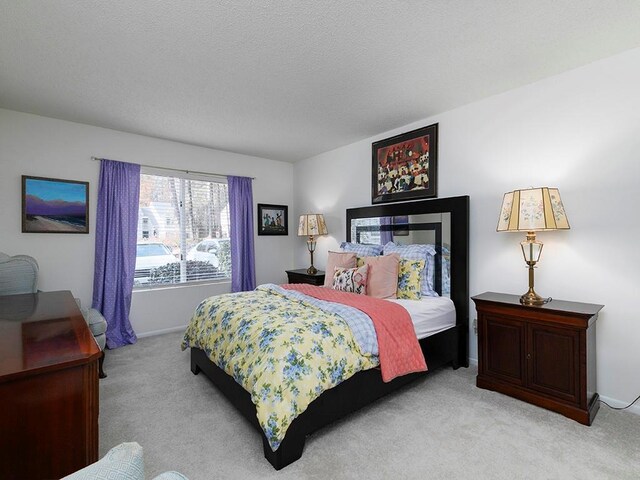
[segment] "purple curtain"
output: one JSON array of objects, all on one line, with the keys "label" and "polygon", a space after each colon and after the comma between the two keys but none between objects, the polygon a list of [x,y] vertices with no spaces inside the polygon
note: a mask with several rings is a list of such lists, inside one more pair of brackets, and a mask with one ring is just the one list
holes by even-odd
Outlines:
[{"label": "purple curtain", "polygon": [[255,268],[253,214],[252,179],[247,177],[228,176],[230,214],[232,281],[232,292],[249,291],[256,288]]},{"label": "purple curtain", "polygon": [[385,245],[389,242],[393,241],[393,233],[390,227],[393,223],[392,221],[392,217],[380,217],[380,227],[389,226],[389,229],[381,229],[380,233],[381,245]]},{"label": "purple curtain", "polygon": [[97,210],[93,299],[93,307],[102,313],[107,322],[106,342],[110,349],[137,342],[137,337],[131,326],[129,319],[135,268],[140,181],[140,165],[126,163],[102,159],[101,163]]}]

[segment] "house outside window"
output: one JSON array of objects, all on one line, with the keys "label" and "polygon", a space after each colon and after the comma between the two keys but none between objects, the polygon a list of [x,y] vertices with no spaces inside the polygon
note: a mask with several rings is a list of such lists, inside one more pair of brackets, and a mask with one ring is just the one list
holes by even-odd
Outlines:
[{"label": "house outside window", "polygon": [[142,217],[142,238],[144,239],[148,239],[149,237],[149,226],[148,228],[149,222],[149,218],[147,217]]},{"label": "house outside window", "polygon": [[143,168],[140,179],[139,219],[134,287],[148,287],[198,282],[229,281],[231,274],[229,223],[229,202],[226,178],[185,174],[168,174],[154,169]]}]

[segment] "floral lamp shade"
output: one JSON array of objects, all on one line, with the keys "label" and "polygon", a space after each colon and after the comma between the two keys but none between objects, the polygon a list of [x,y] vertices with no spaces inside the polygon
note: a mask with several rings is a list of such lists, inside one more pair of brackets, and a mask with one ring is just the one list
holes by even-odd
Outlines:
[{"label": "floral lamp shade", "polygon": [[328,234],[324,218],[322,214],[305,214],[300,216],[299,220],[298,235],[301,236],[313,236],[324,235]]},{"label": "floral lamp shade", "polygon": [[504,194],[502,206],[497,228],[497,232],[508,231],[516,232],[521,231],[530,232],[570,228],[563,204],[557,188],[540,187],[513,191]]},{"label": "floral lamp shade", "polygon": [[542,305],[552,300],[550,297],[544,298],[537,294],[534,289],[534,269],[541,256],[543,243],[536,239],[536,232],[570,228],[563,204],[560,197],[559,190],[555,188],[542,187],[511,191],[504,195],[497,228],[497,232],[527,232],[526,239],[520,244],[525,262],[529,269],[529,290],[520,297],[520,302],[525,305],[535,306]]},{"label": "floral lamp shade", "polygon": [[324,218],[322,214],[302,214],[299,219],[298,236],[308,236],[307,247],[310,253],[311,264],[307,271],[308,274],[315,275],[318,271],[313,264],[313,256],[316,246],[315,236],[328,234]]}]

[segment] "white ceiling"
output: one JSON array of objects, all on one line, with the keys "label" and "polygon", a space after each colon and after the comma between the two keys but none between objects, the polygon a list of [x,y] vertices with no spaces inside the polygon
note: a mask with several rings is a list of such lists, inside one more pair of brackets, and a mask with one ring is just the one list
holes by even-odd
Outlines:
[{"label": "white ceiling", "polygon": [[296,161],[537,80],[640,45],[640,0],[357,0],[303,0],[261,1],[239,0],[192,1],[158,0],[0,0],[0,107],[125,131],[286,161]]}]

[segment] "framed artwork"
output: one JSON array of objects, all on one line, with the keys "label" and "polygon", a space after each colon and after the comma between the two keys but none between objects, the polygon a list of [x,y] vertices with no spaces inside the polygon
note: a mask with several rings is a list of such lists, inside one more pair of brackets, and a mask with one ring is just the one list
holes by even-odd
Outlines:
[{"label": "framed artwork", "polygon": [[288,206],[284,205],[258,204],[258,235],[288,235]]},{"label": "framed artwork", "polygon": [[22,176],[22,233],[89,233],[89,183],[87,182],[40,177]]},{"label": "framed artwork", "polygon": [[424,198],[437,197],[438,123],[372,143],[372,204]]}]

